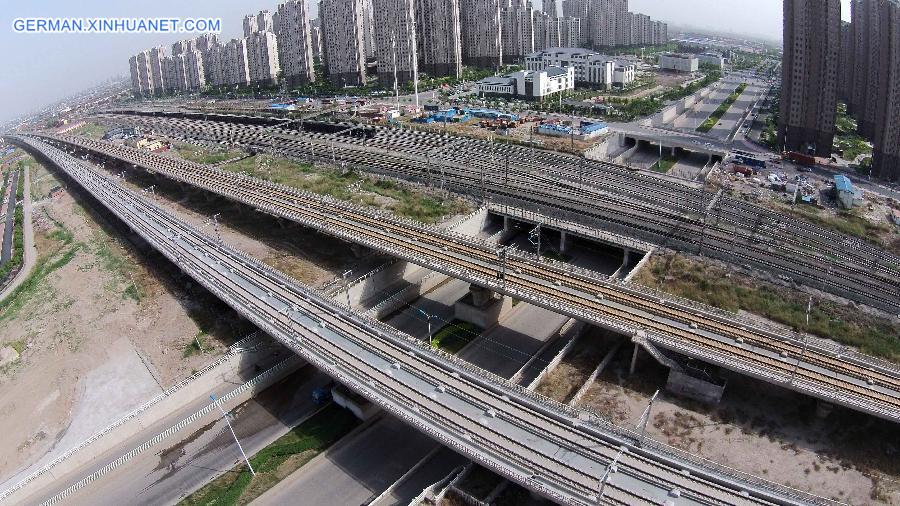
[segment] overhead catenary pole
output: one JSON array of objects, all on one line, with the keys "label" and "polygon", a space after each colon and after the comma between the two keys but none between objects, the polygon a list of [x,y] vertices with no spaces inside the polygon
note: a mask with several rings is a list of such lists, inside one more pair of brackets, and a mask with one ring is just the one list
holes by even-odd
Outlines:
[{"label": "overhead catenary pole", "polygon": [[651,413],[653,404],[659,394],[659,390],[656,391],[649,401],[648,405],[645,409],[640,418],[636,427],[636,428],[640,428],[640,437],[639,444],[642,444],[645,438],[646,430],[647,425],[650,418]]},{"label": "overhead catenary pole", "polygon": [[[789,382],[789,384],[793,384],[799,365],[801,361],[804,357],[807,350],[808,342],[808,337],[804,332],[802,335],[803,343],[803,347],[801,353],[798,357],[794,365]],[[806,312],[806,322],[804,330],[808,331],[809,327],[809,322],[811,310],[812,302],[812,296],[810,295]]]}]

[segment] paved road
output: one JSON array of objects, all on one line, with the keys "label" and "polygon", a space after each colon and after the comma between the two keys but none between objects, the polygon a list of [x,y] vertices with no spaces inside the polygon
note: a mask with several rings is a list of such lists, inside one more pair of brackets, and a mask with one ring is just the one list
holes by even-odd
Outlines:
[{"label": "paved road", "polygon": [[372,506],[387,506],[399,505],[406,506],[426,488],[445,478],[455,470],[468,463],[468,459],[445,447],[441,447],[438,451],[427,456],[418,465],[415,469],[411,469],[408,475],[395,484],[391,489],[375,502]]},{"label": "paved road", "polygon": [[4,265],[11,259],[12,255],[14,224],[14,212],[17,205],[17,188],[19,177],[21,177],[21,171],[17,171],[10,177],[9,190],[9,197],[6,212],[6,220],[4,228],[2,248],[0,251],[0,266]]},{"label": "paved road", "polygon": [[[173,439],[137,456],[126,464],[68,498],[66,503],[87,505],[156,504],[175,502],[187,493],[201,486],[223,471],[229,469],[241,458],[221,417],[215,423],[204,426],[198,423],[193,429],[186,429]],[[248,451],[257,451],[282,434],[313,410],[310,399],[312,387],[331,381],[310,367],[305,367],[258,396],[233,410],[235,430]],[[56,479],[52,488],[33,492],[21,502],[25,504],[36,504],[58,493],[210,403],[209,394],[221,396],[249,379],[253,374],[236,375],[229,372],[218,386],[210,390],[198,391],[193,400],[107,451],[95,456],[80,468]],[[282,348],[276,357],[272,348],[266,348],[257,354],[250,354],[263,370],[289,356]]]},{"label": "paved road", "polygon": [[412,336],[424,339],[428,331],[428,318],[418,311],[420,310],[432,316],[432,333],[436,332],[447,323],[454,319],[454,303],[464,296],[469,291],[469,283],[456,279],[451,279],[411,303],[399,311],[390,316],[386,323]]},{"label": "paved road", "polygon": [[[378,496],[425,458],[423,465],[403,479],[383,500],[390,504],[390,497],[408,501],[425,487],[442,478],[467,460],[448,450],[428,455],[439,446],[430,439],[391,417],[384,417],[349,437],[287,478],[253,503],[262,506],[289,504],[361,504]],[[501,323],[489,329],[461,352],[459,356],[478,366],[505,377],[512,376],[568,318],[525,303],[519,303]],[[452,318],[453,303],[466,293],[469,284],[452,280],[413,302],[411,306],[433,312],[448,320]],[[389,323],[412,335],[423,335],[427,332],[424,317],[408,309],[388,319]],[[441,327],[435,323],[433,331]]]},{"label": "paved road", "polygon": [[745,113],[761,98],[766,89],[761,84],[751,80],[749,84],[740,96],[722,117],[708,134],[722,141],[727,141],[731,135],[743,118]]},{"label": "paved road", "polygon": [[568,317],[522,302],[512,308],[506,318],[499,324],[489,329],[477,338],[460,353],[460,357],[477,366],[506,378],[512,377],[539,349],[547,339],[561,327]]},{"label": "paved road", "polygon": [[251,504],[262,506],[279,506],[291,504],[312,505],[349,504],[362,504],[374,498],[391,485],[413,466],[439,445],[428,437],[390,416],[382,416],[374,422],[343,438],[340,442],[268,491]]}]

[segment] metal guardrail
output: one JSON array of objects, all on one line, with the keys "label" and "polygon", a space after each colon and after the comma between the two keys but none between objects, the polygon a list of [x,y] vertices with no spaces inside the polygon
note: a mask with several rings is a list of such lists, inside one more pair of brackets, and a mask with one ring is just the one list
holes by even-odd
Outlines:
[{"label": "metal guardrail", "polygon": [[54,459],[43,466],[0,494],[0,502],[4,499],[62,463],[73,455],[81,451],[110,432],[142,414],[160,402],[189,385],[197,379],[226,362],[236,355],[245,352],[252,343],[259,342],[262,338],[263,334],[257,331],[231,345],[225,354],[151,399],[144,404],[116,420],[104,428]]},{"label": "metal guardrail", "polygon": [[247,391],[255,388],[262,383],[266,382],[301,361],[300,356],[293,355],[228,393],[219,398],[215,401],[172,426],[161,433],[128,452],[49,499],[43,502],[40,506],[49,506],[63,501],[74,493],[126,463],[132,459],[170,437],[196,421],[217,410],[218,406],[228,402]]},{"label": "metal guardrail", "polygon": [[[326,311],[360,328],[364,328],[415,355],[418,359],[432,364],[446,371],[453,371],[452,376],[464,381],[476,389],[491,393],[564,425],[572,424],[601,440],[618,444],[633,438],[633,434],[599,419],[584,421],[583,412],[537,395],[453,356],[433,348],[387,325],[355,312],[329,299],[322,299],[313,291],[298,284],[296,288],[306,298],[313,298]],[[338,380],[352,385],[379,405],[466,455],[472,455],[472,448],[454,439],[450,439],[429,421],[424,422],[408,411],[387,400],[390,393],[375,389],[377,385],[370,383],[361,383],[333,362],[327,363],[322,360],[313,361]],[[487,454],[493,457],[479,460],[488,466],[559,502],[569,503],[572,499],[562,496],[539,478],[502,466],[494,460],[506,454],[506,449],[488,445]],[[215,247],[242,259],[242,265],[255,271],[266,273],[275,281],[296,283],[291,278],[240,252],[220,246]],[[767,490],[779,497],[802,497],[801,502],[819,502],[823,499],[762,480],[759,490]],[[195,273],[197,279],[216,295],[228,299],[236,296],[205,277]],[[278,328],[258,315],[252,317],[264,331],[279,333]],[[710,475],[702,469],[693,469],[706,480],[718,481],[721,475]],[[176,256],[165,245],[152,240],[156,247],[165,252],[167,256]],[[257,306],[253,301],[245,300],[247,315],[256,310]],[[286,343],[307,355],[312,352],[302,350],[296,342]],[[545,431],[545,437],[552,438],[552,432]],[[165,211],[158,211],[159,215],[168,216]],[[626,434],[625,440],[615,434]],[[676,462],[673,468],[684,468]]]}]

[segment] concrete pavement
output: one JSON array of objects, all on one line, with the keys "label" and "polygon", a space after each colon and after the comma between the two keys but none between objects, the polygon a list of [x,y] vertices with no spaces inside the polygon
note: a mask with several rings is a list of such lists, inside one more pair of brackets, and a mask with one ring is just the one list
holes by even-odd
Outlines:
[{"label": "concrete pavement", "polygon": [[329,504],[363,504],[379,495],[439,444],[391,416],[383,416],[370,424],[344,438],[337,444],[255,500],[252,504],[260,506],[280,506],[290,504],[324,505]]},{"label": "concrete pavement", "polygon": [[[222,418],[218,417],[213,423],[200,427],[196,430],[151,452],[147,452],[69,499],[68,504],[85,505],[160,504],[173,504],[235,466],[243,460],[231,434]],[[330,378],[307,366],[231,411],[233,415],[231,423],[246,452],[250,455],[257,453],[317,411],[319,407],[312,403],[311,393],[314,388],[330,383]]]},{"label": "concrete pavement", "polygon": [[[42,502],[72,485],[210,404],[210,395],[222,396],[291,355],[281,348],[277,353],[269,346],[239,355],[243,367],[238,371],[230,370],[212,371],[210,379],[218,379],[212,388],[205,386],[206,381],[202,381],[196,391],[186,391],[188,398],[178,403],[177,408],[164,416],[153,417],[152,409],[163,413],[174,406],[165,400],[143,412],[134,423],[126,424],[103,437],[112,439],[111,444],[98,444],[101,440],[95,441],[50,471],[50,484],[42,488],[35,486],[21,490],[11,497],[17,502],[28,504]],[[159,478],[152,473],[160,462],[160,455],[188,440],[199,438],[194,432],[221,431],[221,427],[215,430],[215,423],[205,428],[199,422],[153,448],[134,457],[131,461],[69,497],[68,501],[85,504],[113,504],[115,499],[133,498],[136,486],[141,484],[142,491]],[[230,453],[220,455],[219,465],[202,466],[211,472],[231,468],[236,450],[232,448]],[[164,485],[147,492],[152,495],[164,493],[169,487]],[[213,476],[196,476],[196,486],[201,486]],[[127,427],[139,427],[131,434],[120,434]],[[272,403],[261,403],[262,408],[270,408]],[[189,448],[183,448],[187,457]],[[257,422],[254,430],[260,428]],[[192,479],[184,479],[185,484]]]},{"label": "concrete pavement", "polygon": [[428,318],[419,311],[420,310],[432,316],[432,334],[454,319],[454,303],[465,295],[469,289],[469,283],[456,279],[451,279],[420,297],[389,317],[386,321],[389,325],[417,338],[425,339],[428,332]]},{"label": "concrete pavement", "polygon": [[509,378],[518,371],[563,324],[568,317],[522,302],[512,308],[504,320],[497,325],[489,329],[477,338],[460,353],[460,357],[475,365],[505,378]]}]

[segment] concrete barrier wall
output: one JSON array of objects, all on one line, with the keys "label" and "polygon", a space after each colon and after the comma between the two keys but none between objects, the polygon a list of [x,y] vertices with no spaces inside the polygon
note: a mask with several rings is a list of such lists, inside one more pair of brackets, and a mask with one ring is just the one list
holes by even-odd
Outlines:
[{"label": "concrete barrier wall", "polygon": [[633,277],[636,276],[639,271],[644,268],[647,263],[657,248],[652,248],[645,253],[643,257],[635,266],[624,279],[625,283],[630,282]]},{"label": "concrete barrier wall", "polygon": [[[149,424],[152,416],[148,415],[137,419],[132,419],[118,427],[104,438],[96,441],[89,449],[72,455],[62,463],[33,479],[24,487],[16,491],[14,496],[24,500],[27,494],[34,494],[51,485],[64,476],[112,449],[145,428],[144,424]],[[115,469],[134,457],[184,429],[201,421],[206,423],[222,415],[212,402],[204,408],[181,421],[112,462],[50,499],[44,504],[52,504],[64,500],[67,496]],[[299,356],[293,355],[221,397],[218,402],[228,411],[254,397],[258,393],[281,380],[305,363]],[[172,411],[163,411],[166,406],[158,405],[156,422],[170,415]],[[189,389],[195,398],[201,385]]]},{"label": "concrete barrier wall", "polygon": [[[612,162],[614,163],[623,164],[627,163],[627,160],[639,149],[640,143],[636,142],[634,146],[626,150],[619,153]],[[619,146],[625,146],[625,140],[626,136],[623,134],[619,134]]]},{"label": "concrete barrier wall", "polygon": [[650,118],[651,126],[662,127],[674,122],[674,127],[680,127],[678,119],[686,112],[697,104],[702,102],[707,97],[718,87],[717,84],[713,84],[675,102],[666,107],[661,111]]},{"label": "concrete barrier wall", "polygon": [[486,206],[483,206],[448,227],[450,229],[456,232],[467,235],[474,236],[480,233],[485,227],[488,216],[488,210]]},{"label": "concrete barrier wall", "polygon": [[554,370],[574,346],[587,324],[573,319],[569,319],[560,330],[563,339],[570,339],[569,341],[532,381],[526,388],[530,390],[534,390],[545,376]]}]

